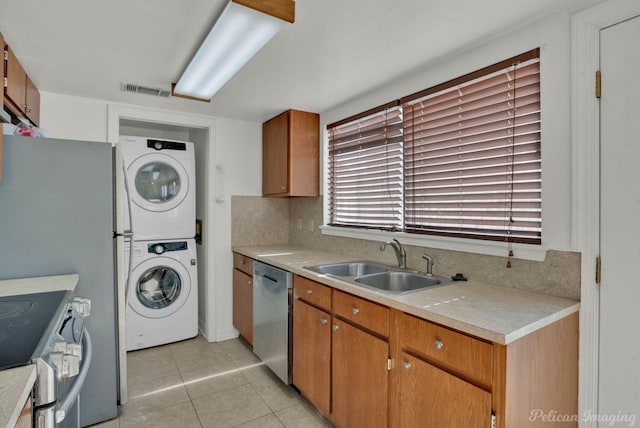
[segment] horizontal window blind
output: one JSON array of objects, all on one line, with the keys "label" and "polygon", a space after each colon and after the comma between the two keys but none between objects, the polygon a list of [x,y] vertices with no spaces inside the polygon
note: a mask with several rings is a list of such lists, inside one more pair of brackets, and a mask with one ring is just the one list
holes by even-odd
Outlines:
[{"label": "horizontal window blind", "polygon": [[541,156],[540,133],[540,75],[538,50],[516,57],[434,88],[405,98],[402,102],[404,129],[404,229],[409,232],[539,244],[541,240]]},{"label": "horizontal window blind", "polygon": [[369,111],[359,115],[328,126],[329,136],[329,208],[330,224],[336,226],[362,227],[391,230],[398,230],[402,227],[403,213],[403,126],[401,110],[396,102]]}]

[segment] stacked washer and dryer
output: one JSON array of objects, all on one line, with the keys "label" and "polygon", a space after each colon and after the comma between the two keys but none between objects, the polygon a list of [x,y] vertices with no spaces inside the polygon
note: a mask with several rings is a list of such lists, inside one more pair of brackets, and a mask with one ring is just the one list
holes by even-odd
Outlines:
[{"label": "stacked washer and dryer", "polygon": [[124,266],[124,292],[126,308],[126,345],[128,351],[174,342],[196,336],[198,331],[197,275],[195,239],[196,208],[195,201],[195,156],[193,143],[180,141],[128,136],[121,136],[116,148],[116,164],[121,161],[122,169],[120,186],[116,180],[116,187],[122,187],[119,214],[122,221],[123,253],[120,259]]}]

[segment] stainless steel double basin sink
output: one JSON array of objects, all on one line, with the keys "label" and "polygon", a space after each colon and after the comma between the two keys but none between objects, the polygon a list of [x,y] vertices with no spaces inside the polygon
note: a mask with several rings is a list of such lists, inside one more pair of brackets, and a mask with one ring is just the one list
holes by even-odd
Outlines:
[{"label": "stainless steel double basin sink", "polygon": [[441,285],[452,282],[451,278],[434,275],[427,275],[410,270],[392,267],[380,263],[359,261],[341,263],[323,264],[305,267],[305,269],[346,281],[362,287],[389,294],[403,294]]}]

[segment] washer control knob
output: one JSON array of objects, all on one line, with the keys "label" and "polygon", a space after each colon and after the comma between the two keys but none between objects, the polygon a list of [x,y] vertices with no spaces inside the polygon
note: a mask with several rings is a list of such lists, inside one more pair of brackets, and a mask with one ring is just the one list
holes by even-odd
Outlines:
[{"label": "washer control knob", "polygon": [[165,249],[163,245],[162,244],[158,244],[153,247],[153,251],[157,254],[161,254],[165,252]]},{"label": "washer control knob", "polygon": [[156,141],[154,144],[154,148],[157,150],[162,150],[163,148],[163,143],[159,141]]}]

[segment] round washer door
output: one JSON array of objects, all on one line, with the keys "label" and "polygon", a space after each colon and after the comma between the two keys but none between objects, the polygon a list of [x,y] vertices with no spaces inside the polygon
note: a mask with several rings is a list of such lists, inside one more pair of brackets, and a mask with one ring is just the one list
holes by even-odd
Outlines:
[{"label": "round washer door", "polygon": [[132,282],[130,284],[128,302],[130,307],[141,316],[149,318],[161,318],[169,316],[179,310],[185,303],[191,291],[191,278],[185,266],[176,260],[168,257],[153,257],[136,266],[131,275]]},{"label": "round washer door", "polygon": [[173,157],[160,153],[153,153],[141,156],[134,160],[127,169],[131,198],[136,205],[148,211],[157,212],[167,211],[175,208],[184,200],[189,190],[189,177],[183,165]]}]

